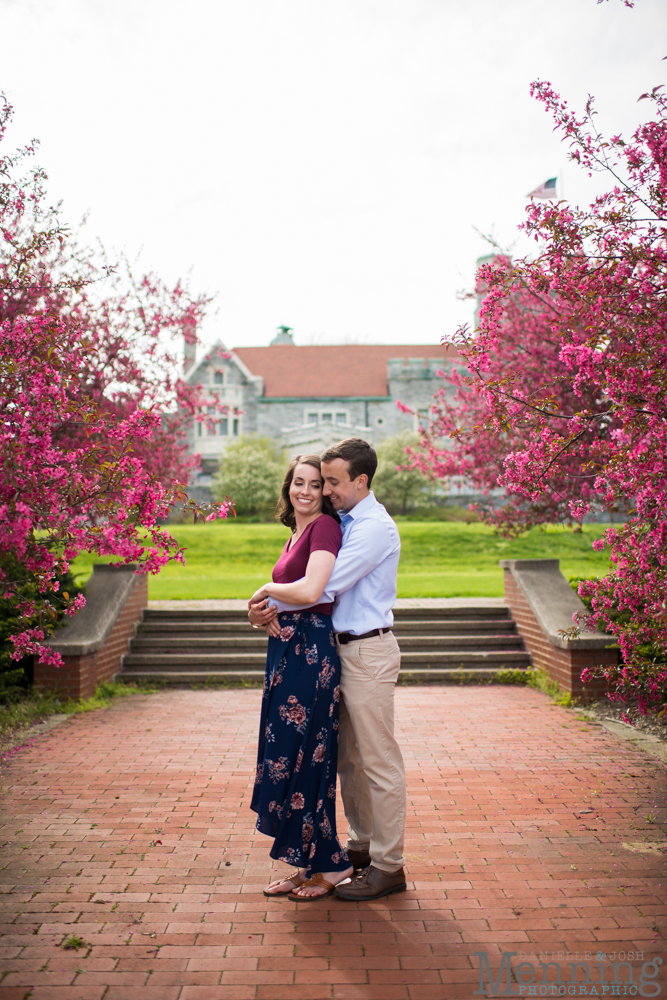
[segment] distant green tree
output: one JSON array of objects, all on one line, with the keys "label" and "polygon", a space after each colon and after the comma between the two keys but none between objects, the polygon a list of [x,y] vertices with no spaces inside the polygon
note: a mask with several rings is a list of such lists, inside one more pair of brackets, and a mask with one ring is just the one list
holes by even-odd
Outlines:
[{"label": "distant green tree", "polygon": [[244,515],[259,515],[268,513],[277,501],[284,473],[285,461],[283,454],[271,438],[254,436],[244,436],[229,444],[224,454],[220,455],[220,467],[212,481],[211,488],[215,499],[229,496],[234,502],[237,513]]},{"label": "distant green tree", "polygon": [[378,467],[372,486],[377,499],[384,504],[391,513],[406,514],[417,506],[425,506],[433,502],[434,488],[430,479],[418,469],[405,469],[411,460],[404,450],[409,447],[419,450],[419,437],[408,430],[385,439],[377,448],[378,460]]}]

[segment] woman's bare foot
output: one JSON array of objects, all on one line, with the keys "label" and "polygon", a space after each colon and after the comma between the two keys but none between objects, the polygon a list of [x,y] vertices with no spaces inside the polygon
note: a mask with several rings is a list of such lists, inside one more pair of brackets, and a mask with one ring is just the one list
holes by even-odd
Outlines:
[{"label": "woman's bare foot", "polygon": [[305,869],[298,869],[295,874],[286,878],[275,880],[265,887],[263,891],[265,895],[286,895],[299,887],[305,880]]},{"label": "woman's bare foot", "polygon": [[[292,892],[292,897],[311,898],[315,898],[327,895],[331,891],[322,885],[306,885]],[[351,867],[344,871],[328,872],[319,873],[323,879],[331,885],[336,885],[340,882],[352,876],[355,868]]]}]

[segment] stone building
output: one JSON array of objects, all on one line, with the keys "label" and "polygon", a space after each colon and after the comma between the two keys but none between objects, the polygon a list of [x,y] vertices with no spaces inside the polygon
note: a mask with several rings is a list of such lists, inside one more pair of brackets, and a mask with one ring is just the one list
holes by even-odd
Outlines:
[{"label": "stone building", "polygon": [[[458,356],[452,348],[427,344],[306,346],[295,346],[290,332],[284,328],[268,347],[246,347],[229,350],[219,341],[198,361],[190,356],[185,378],[192,383],[200,383],[239,413],[219,420],[211,427],[192,421],[189,445],[203,460],[196,485],[207,486],[228,443],[243,435],[257,434],[274,438],[288,455],[321,451],[335,441],[348,436],[361,436],[374,444],[405,429],[417,429],[418,420],[426,419],[432,396],[442,384],[436,373]],[[417,412],[415,416],[401,412],[395,404],[398,400]]]}]

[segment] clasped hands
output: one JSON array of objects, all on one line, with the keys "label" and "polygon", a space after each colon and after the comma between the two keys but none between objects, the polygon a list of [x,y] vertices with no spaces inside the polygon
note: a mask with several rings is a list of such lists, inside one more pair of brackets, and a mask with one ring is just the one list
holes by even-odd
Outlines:
[{"label": "clasped hands", "polygon": [[268,596],[263,587],[252,595],[248,603],[248,616],[249,620],[252,625],[261,627],[266,629],[268,635],[276,637],[280,634],[280,626],[277,617],[277,609],[268,604]]}]

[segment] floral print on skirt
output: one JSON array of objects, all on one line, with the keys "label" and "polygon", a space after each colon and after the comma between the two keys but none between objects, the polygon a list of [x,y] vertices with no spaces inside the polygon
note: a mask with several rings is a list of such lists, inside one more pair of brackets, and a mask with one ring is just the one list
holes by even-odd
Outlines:
[{"label": "floral print on skirt", "polygon": [[257,767],[251,808],[258,813],[257,830],[275,839],[269,855],[273,858],[312,871],[334,871],[348,869],[349,861],[337,838],[335,809],[340,687],[340,664],[330,616],[317,612],[303,611],[279,615],[280,636],[269,638],[261,717]]}]

